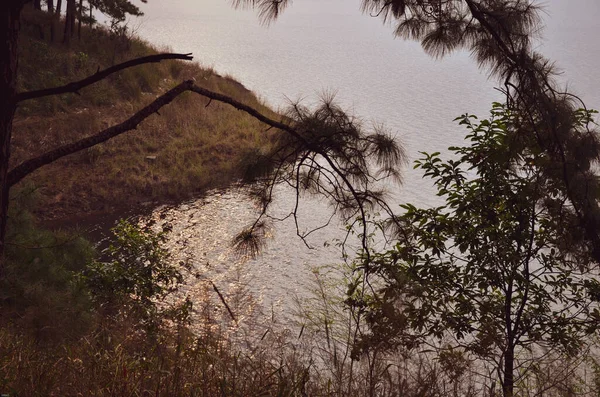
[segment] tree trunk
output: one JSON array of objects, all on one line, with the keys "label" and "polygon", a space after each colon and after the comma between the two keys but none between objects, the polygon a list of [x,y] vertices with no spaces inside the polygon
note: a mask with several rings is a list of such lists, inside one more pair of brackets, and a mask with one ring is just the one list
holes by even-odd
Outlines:
[{"label": "tree trunk", "polygon": [[54,39],[54,30],[55,28],[60,26],[60,17],[62,5],[62,0],[57,0],[53,23],[52,25],[53,33],[52,31],[53,37],[53,41]]},{"label": "tree trunk", "polygon": [[512,344],[513,343],[509,343],[506,350],[504,360],[504,377],[502,386],[503,388],[503,397],[513,397],[514,389],[514,377],[513,373],[514,369],[514,348]]},{"label": "tree trunk", "polygon": [[9,185],[7,180],[10,154],[10,149],[13,120],[16,108],[16,87],[18,58],[17,53],[19,26],[19,18],[22,6],[17,1],[7,0],[0,2],[0,94],[0,141],[0,277],[4,276],[6,232],[9,203]]},{"label": "tree trunk", "polygon": [[83,0],[79,0],[78,13],[78,39],[81,40],[81,30],[83,14]]},{"label": "tree trunk", "polygon": [[71,37],[73,37],[75,33],[75,29],[76,23],[75,25],[77,13],[76,6],[76,0],[68,0],[68,3],[71,3],[71,7],[72,11],[70,19],[71,27],[70,26],[71,32]]},{"label": "tree trunk", "polygon": [[63,44],[70,45],[70,40],[73,34],[74,23],[75,13],[75,0],[67,0],[66,12],[65,21],[65,25],[63,39]]},{"label": "tree trunk", "polygon": [[[44,41],[45,36],[44,31],[44,27],[42,23],[41,23],[39,19],[41,17],[37,16],[35,20],[38,21],[34,23],[34,25],[38,31],[39,38]],[[39,11],[43,10],[42,9],[41,4],[41,0],[33,0],[32,5],[34,10]]]},{"label": "tree trunk", "polygon": [[54,42],[55,36],[55,21],[54,12],[55,14],[54,7],[54,0],[47,0],[47,12],[49,13],[50,17],[50,43]]}]

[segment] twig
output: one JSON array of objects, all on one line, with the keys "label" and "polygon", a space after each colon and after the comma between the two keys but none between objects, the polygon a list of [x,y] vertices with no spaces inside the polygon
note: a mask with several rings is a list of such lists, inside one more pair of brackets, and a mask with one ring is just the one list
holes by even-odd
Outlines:
[{"label": "twig", "polygon": [[235,315],[234,314],[227,303],[224,297],[221,293],[217,287],[213,282],[209,280],[212,285],[214,290],[218,295],[221,301],[227,310],[233,321],[236,321]]}]

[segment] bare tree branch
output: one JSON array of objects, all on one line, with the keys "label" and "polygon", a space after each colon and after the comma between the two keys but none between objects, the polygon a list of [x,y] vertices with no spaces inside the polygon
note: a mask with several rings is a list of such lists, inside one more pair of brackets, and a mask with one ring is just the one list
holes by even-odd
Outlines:
[{"label": "bare tree branch", "polygon": [[236,321],[236,318],[233,312],[230,307],[227,303],[224,297],[215,284],[215,283],[209,280],[213,288],[213,290],[217,293],[219,298],[227,310],[229,314],[233,321]]},{"label": "bare tree branch", "polygon": [[162,61],[171,59],[188,60],[193,60],[191,53],[186,54],[172,53],[164,53],[138,58],[121,63],[100,71],[82,80],[76,82],[72,82],[62,86],[38,90],[24,92],[16,94],[16,101],[17,103],[22,101],[49,96],[67,93],[77,93],[80,89],[93,84],[109,76],[110,75],[131,67],[149,63],[157,63]]},{"label": "bare tree branch", "polygon": [[93,146],[106,141],[125,132],[135,129],[144,120],[172,101],[178,96],[189,89],[193,86],[193,80],[187,80],[167,92],[123,122],[117,125],[108,128],[102,131],[97,134],[63,146],[48,152],[42,155],[24,162],[17,166],[8,173],[8,185],[12,186],[34,171],[63,157]]},{"label": "bare tree branch", "polygon": [[272,127],[277,128],[290,134],[308,146],[310,146],[309,142],[294,129],[290,125],[282,123],[267,117],[255,109],[236,100],[228,96],[211,91],[193,84],[190,90],[198,94],[206,97],[212,100],[216,100],[230,105],[237,109],[245,112],[262,122]]}]

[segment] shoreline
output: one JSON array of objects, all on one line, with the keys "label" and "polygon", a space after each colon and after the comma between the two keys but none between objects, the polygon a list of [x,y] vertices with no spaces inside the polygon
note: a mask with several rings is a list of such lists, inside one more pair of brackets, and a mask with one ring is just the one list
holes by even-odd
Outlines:
[{"label": "shoreline", "polygon": [[[257,120],[225,104],[206,102],[195,96],[185,94],[145,121],[138,128],[83,151],[63,158],[38,170],[16,186],[15,192],[33,187],[32,211],[42,225],[55,229],[66,227],[86,227],[104,219],[116,219],[141,213],[160,205],[175,205],[202,197],[214,189],[224,189],[235,183],[244,167],[243,159],[246,153],[269,148],[276,136]],[[121,122],[157,96],[184,80],[195,79],[199,86],[230,96],[269,115],[277,115],[240,82],[202,67],[196,62],[167,61],[139,66],[121,72],[83,90],[80,97],[70,94],[29,101],[20,107],[15,118],[12,167],[28,159]],[[107,32],[100,30],[84,30],[81,39],[67,48],[59,43],[46,43],[24,28],[20,61],[22,77],[19,90],[27,90],[56,85],[56,79],[75,81],[117,62],[156,53],[158,49],[138,38],[133,38],[127,47],[117,51]],[[36,67],[40,64],[49,65],[43,76]]]}]

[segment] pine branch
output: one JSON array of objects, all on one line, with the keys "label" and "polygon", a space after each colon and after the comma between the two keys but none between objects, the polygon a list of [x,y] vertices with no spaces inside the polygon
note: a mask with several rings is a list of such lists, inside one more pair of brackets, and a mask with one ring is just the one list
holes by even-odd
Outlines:
[{"label": "pine branch", "polygon": [[239,110],[243,111],[260,121],[272,127],[282,130],[292,135],[297,139],[302,142],[308,147],[310,147],[309,142],[293,128],[289,125],[277,121],[269,118],[255,109],[236,100],[228,96],[211,91],[195,85],[194,84],[190,90],[211,100],[214,100],[228,104]]},{"label": "pine branch", "polygon": [[[310,150],[321,155],[331,168],[340,178],[354,199],[357,203],[362,219],[366,219],[366,213],[360,196],[346,174],[339,168],[331,157],[324,151],[304,138],[298,131],[289,125],[274,120],[267,117],[255,109],[240,102],[228,96],[213,92],[195,85],[190,90],[194,92],[214,100],[229,104],[237,109],[245,112],[262,122],[268,125],[279,129],[290,134],[304,144]],[[367,247],[367,237],[366,222],[363,222],[363,228],[362,241],[367,257],[370,257],[370,253]]]}]

